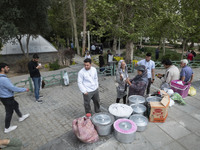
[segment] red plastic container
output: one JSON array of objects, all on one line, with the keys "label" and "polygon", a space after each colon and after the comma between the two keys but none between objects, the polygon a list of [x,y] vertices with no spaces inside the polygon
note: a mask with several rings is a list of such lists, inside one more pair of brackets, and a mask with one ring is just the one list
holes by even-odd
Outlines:
[{"label": "red plastic container", "polygon": [[187,97],[188,96],[188,92],[191,84],[190,83],[186,83],[183,81],[181,82],[185,85],[181,85],[176,82],[180,81],[182,80],[172,80],[171,83],[171,89],[175,92],[179,93],[182,97],[183,98]]}]

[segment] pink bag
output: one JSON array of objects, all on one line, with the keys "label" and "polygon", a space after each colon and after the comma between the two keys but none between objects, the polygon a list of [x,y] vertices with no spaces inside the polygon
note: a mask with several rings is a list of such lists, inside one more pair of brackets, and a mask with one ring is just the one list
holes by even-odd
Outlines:
[{"label": "pink bag", "polygon": [[99,137],[96,130],[95,130],[94,126],[91,121],[90,119],[83,117],[82,118],[78,118],[72,121],[74,122],[72,124],[73,130],[78,139],[85,143],[92,143],[96,142],[99,138]]}]

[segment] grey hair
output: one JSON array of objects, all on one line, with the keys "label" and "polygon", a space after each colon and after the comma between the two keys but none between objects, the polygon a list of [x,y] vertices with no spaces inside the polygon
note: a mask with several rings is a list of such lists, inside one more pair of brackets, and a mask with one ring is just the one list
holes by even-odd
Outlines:
[{"label": "grey hair", "polygon": [[181,62],[186,64],[187,65],[188,64],[188,60],[187,59],[183,59],[182,61],[181,59]]}]

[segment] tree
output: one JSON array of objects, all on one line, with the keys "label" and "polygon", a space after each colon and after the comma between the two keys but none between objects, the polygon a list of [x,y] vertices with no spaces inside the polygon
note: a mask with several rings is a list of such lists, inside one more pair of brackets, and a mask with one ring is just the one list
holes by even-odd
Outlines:
[{"label": "tree", "polygon": [[83,35],[82,48],[82,55],[83,57],[85,52],[86,38],[86,6],[87,8],[86,0],[83,0]]},{"label": "tree", "polygon": [[[34,36],[35,37],[39,34],[45,34],[48,30],[47,13],[47,9],[49,5],[49,0],[42,0],[44,1],[38,0],[31,0],[27,1],[21,0],[15,0],[11,1],[3,0],[1,2],[0,9],[3,9],[2,16],[4,16],[0,18],[2,23],[8,24],[8,26],[4,25],[3,29],[1,28],[2,35],[1,38],[4,42],[6,42],[10,39],[14,37],[15,38],[19,41],[21,49],[24,55],[24,56],[28,57],[29,55],[29,50],[28,46],[30,38],[30,36]],[[22,45],[21,40],[23,36],[27,36],[26,45],[27,50],[26,53]],[[8,30],[11,29],[11,33],[6,33],[7,29]],[[14,6],[14,12],[12,12],[13,8]],[[6,18],[8,15],[10,19]],[[9,11],[6,10],[8,9]]]}]

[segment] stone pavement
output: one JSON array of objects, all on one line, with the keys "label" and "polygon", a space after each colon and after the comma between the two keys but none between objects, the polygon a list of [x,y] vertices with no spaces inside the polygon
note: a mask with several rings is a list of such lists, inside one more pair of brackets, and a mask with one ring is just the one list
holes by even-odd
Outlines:
[{"label": "stone pavement", "polygon": [[[44,97],[44,104],[39,104],[34,102],[34,96],[30,93],[25,93],[17,94],[15,98],[19,102],[22,113],[30,113],[30,117],[26,120],[19,123],[15,112],[12,119],[12,125],[18,125],[18,128],[13,132],[6,134],[3,133],[4,127],[4,116],[5,114],[3,105],[0,104],[0,139],[15,137],[20,139],[23,143],[23,150],[73,150],[80,149],[85,150],[96,149],[94,150],[109,149],[120,149],[143,149],[152,150],[163,149],[170,150],[172,149],[177,150],[188,149],[186,150],[194,149],[192,150],[199,149],[200,143],[200,104],[199,89],[200,83],[198,79],[200,78],[199,73],[200,69],[194,69],[195,77],[193,85],[195,86],[198,92],[196,96],[192,97],[187,97],[185,100],[187,104],[183,106],[176,104],[169,109],[169,115],[165,123],[149,123],[147,128],[144,132],[136,133],[136,138],[132,144],[125,144],[117,142],[113,136],[101,137],[99,141],[93,144],[83,144],[75,137],[72,131],[72,121],[76,118],[84,115],[83,101],[82,96],[78,88],[77,83],[73,83],[68,86],[56,86],[45,88],[41,91]],[[115,78],[109,76],[107,77],[99,77],[100,89],[99,87],[101,106],[102,110],[106,110],[111,104],[115,102],[116,97]],[[157,88],[160,82],[157,78],[154,84]],[[78,64],[75,68],[82,68],[82,64]],[[156,72],[164,72],[164,70],[156,70]],[[134,74],[130,74],[130,78],[134,76]],[[12,78],[12,81],[16,81],[17,79]],[[152,93],[153,89],[151,89]]]}]

